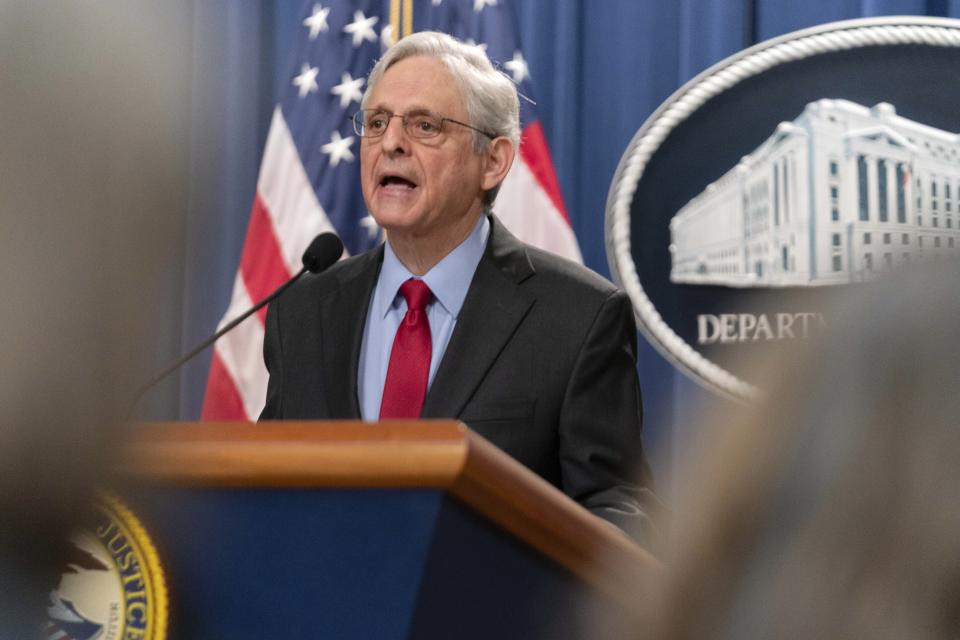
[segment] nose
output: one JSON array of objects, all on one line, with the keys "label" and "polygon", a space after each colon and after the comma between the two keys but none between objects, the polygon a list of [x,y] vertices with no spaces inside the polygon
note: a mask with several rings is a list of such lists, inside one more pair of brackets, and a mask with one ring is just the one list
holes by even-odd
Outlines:
[{"label": "nose", "polygon": [[409,149],[409,139],[403,124],[403,117],[400,115],[393,115],[388,122],[386,130],[381,137],[381,143],[385,153],[392,155],[405,155]]}]

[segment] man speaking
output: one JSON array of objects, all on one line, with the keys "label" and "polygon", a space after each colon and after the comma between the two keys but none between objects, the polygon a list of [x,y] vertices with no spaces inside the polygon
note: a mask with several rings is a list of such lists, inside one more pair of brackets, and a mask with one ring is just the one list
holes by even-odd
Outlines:
[{"label": "man speaking", "polygon": [[457,418],[600,517],[642,535],[648,521],[642,505],[652,498],[641,442],[641,404],[636,367],[636,335],[631,306],[626,295],[588,269],[519,242],[491,212],[496,194],[514,159],[520,135],[518,95],[513,83],[493,67],[482,50],[440,33],[421,32],[402,39],[375,65],[353,124],[361,140],[361,183],[367,208],[386,235],[386,242],[371,252],[342,261],[322,274],[308,276],[269,306],[264,352],[269,378],[266,405],[259,419],[330,419]]}]

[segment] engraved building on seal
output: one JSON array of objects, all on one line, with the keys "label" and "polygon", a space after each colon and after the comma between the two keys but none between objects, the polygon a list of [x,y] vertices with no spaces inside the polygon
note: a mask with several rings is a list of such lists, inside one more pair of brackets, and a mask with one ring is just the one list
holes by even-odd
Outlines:
[{"label": "engraved building on seal", "polygon": [[960,136],[898,115],[893,105],[881,102],[870,108],[845,100],[822,99],[809,103],[793,122],[782,122],[768,139],[678,211],[670,223],[671,282],[746,287],[807,286],[841,284],[866,280],[874,272],[914,259],[935,257],[960,250]]}]

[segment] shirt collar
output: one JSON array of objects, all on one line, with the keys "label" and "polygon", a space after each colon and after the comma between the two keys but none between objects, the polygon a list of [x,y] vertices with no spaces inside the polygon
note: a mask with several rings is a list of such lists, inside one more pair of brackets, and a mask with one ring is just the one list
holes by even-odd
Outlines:
[{"label": "shirt collar", "polygon": [[[457,318],[464,302],[468,288],[485,249],[489,234],[490,224],[487,216],[481,215],[474,228],[464,241],[455,248],[422,277],[433,293],[435,298],[453,318]],[[384,258],[377,287],[381,294],[376,311],[383,318],[396,300],[400,285],[408,279],[414,277],[403,265],[392,249],[388,240],[385,247]]]}]

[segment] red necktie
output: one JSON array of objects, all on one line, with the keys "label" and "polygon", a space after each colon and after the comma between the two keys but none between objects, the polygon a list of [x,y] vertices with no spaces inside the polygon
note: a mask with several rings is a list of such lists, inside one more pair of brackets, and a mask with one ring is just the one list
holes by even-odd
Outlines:
[{"label": "red necktie", "polygon": [[424,403],[429,373],[432,349],[431,333],[425,307],[432,298],[432,293],[424,281],[410,278],[399,287],[407,303],[407,311],[397,331],[391,353],[383,393],[379,419],[419,418]]}]

